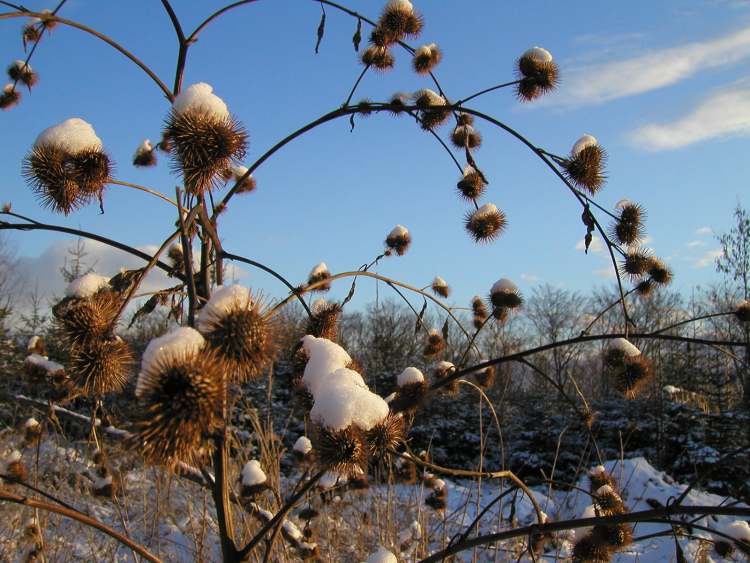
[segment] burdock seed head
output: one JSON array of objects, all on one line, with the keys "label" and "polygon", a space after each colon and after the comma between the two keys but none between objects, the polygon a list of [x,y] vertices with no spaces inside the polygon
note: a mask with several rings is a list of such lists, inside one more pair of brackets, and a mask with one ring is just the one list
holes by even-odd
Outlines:
[{"label": "burdock seed head", "polygon": [[122,303],[120,295],[104,287],[95,293],[86,297],[67,296],[55,305],[52,309],[56,324],[68,342],[74,345],[82,345],[88,342],[111,336],[117,322]]},{"label": "burdock seed head", "polygon": [[6,110],[10,109],[19,103],[21,99],[21,94],[12,82],[4,86],[0,95],[0,109]]},{"label": "burdock seed head", "polygon": [[440,276],[436,276],[431,284],[431,288],[434,293],[444,298],[448,298],[450,292],[450,288],[447,282]]},{"label": "burdock seed head", "polygon": [[319,262],[310,272],[308,278],[307,285],[320,284],[310,290],[315,291],[324,292],[329,291],[331,287],[330,282],[325,282],[332,276],[325,262]]},{"label": "burdock seed head", "polygon": [[483,194],[486,184],[480,173],[471,165],[467,165],[464,169],[463,176],[457,183],[457,188],[461,196],[468,200],[474,200],[479,198]]},{"label": "burdock seed head", "polygon": [[391,409],[396,412],[411,412],[417,409],[427,398],[427,385],[424,376],[420,370],[414,367],[407,367],[397,378],[398,389],[394,398],[390,404]]},{"label": "burdock seed head", "polygon": [[203,337],[195,329],[184,327],[175,330],[150,342],[144,353],[135,393],[144,410],[142,418],[136,425],[136,437],[147,460],[153,463],[172,465],[180,461],[192,464],[201,462],[209,452],[211,435],[222,425],[222,405],[225,398],[225,386],[224,369],[220,360],[205,344]]},{"label": "burdock seed head", "polygon": [[7,72],[11,80],[19,82],[23,84],[30,89],[38,82],[38,76],[29,64],[21,60],[17,60],[8,67]]},{"label": "burdock seed head", "polygon": [[419,74],[427,74],[432,71],[437,64],[442,60],[442,53],[435,43],[431,43],[420,47],[415,51],[412,63],[415,71]]},{"label": "burdock seed head", "polygon": [[402,225],[396,225],[390,232],[385,240],[385,243],[388,249],[395,251],[397,255],[401,256],[405,254],[411,243],[411,237],[407,228]]},{"label": "burdock seed head", "polygon": [[620,264],[620,271],[622,275],[628,276],[631,280],[636,281],[647,274],[652,264],[653,259],[650,255],[648,251],[642,248],[631,248],[626,254],[624,259]]},{"label": "burdock seed head", "polygon": [[521,101],[530,101],[553,90],[559,82],[559,70],[549,51],[540,47],[533,47],[523,53],[517,62],[517,70],[519,78],[519,83],[517,87],[517,95]]},{"label": "burdock seed head", "polygon": [[465,218],[465,227],[476,242],[490,242],[501,235],[506,226],[507,222],[506,215],[492,203],[487,203],[478,209],[467,214]]},{"label": "burdock seed head", "polygon": [[368,46],[362,54],[361,59],[363,64],[371,66],[377,70],[384,72],[393,68],[395,61],[390,49],[386,46],[381,46],[374,44],[369,46]]},{"label": "burdock seed head", "polygon": [[510,309],[516,309],[522,305],[523,299],[515,283],[506,278],[502,278],[494,283],[490,291],[490,301],[494,307],[502,307]]},{"label": "burdock seed head", "polygon": [[249,289],[239,285],[218,287],[212,297],[200,311],[197,321],[197,327],[204,336],[208,346],[224,364],[233,380],[243,382],[261,375],[275,357],[276,349],[276,328],[274,320],[261,304],[261,300],[253,296]]},{"label": "burdock seed head", "polygon": [[451,135],[451,140],[456,147],[461,149],[466,148],[472,149],[481,147],[482,138],[480,133],[476,131],[472,125],[462,125],[458,124],[454,129]]},{"label": "burdock seed head", "polygon": [[133,362],[133,356],[129,346],[119,337],[114,336],[107,338],[91,339],[71,347],[69,364],[67,373],[73,382],[86,396],[101,397],[106,394],[121,391],[127,383],[130,375]]},{"label": "burdock seed head", "polygon": [[423,24],[421,15],[414,10],[412,3],[408,0],[389,0],[384,9],[377,23],[378,41],[385,45],[390,45],[406,37],[416,38],[422,30]]},{"label": "burdock seed head", "polygon": [[667,285],[671,283],[673,275],[671,269],[661,260],[655,257],[649,257],[647,269],[647,273],[653,282],[660,285]]},{"label": "burdock seed head", "polygon": [[313,444],[319,460],[333,472],[344,475],[357,475],[366,470],[368,461],[368,445],[365,438],[364,432],[354,425],[350,426],[342,430],[333,430],[323,426],[317,426],[313,433]]},{"label": "burdock seed head", "polygon": [[183,177],[186,190],[194,194],[199,194],[215,186],[219,179],[222,171],[230,167],[245,155],[247,146],[247,135],[243,127],[231,117],[225,103],[213,93],[212,87],[204,83],[198,83],[191,86],[178,95],[166,120],[164,134],[172,143],[173,168]]},{"label": "burdock seed head", "polygon": [[645,217],[645,212],[640,205],[628,201],[618,202],[619,215],[616,221],[610,230],[612,235],[620,244],[627,245],[637,244],[644,237],[644,228],[643,224]]},{"label": "burdock seed head", "polygon": [[157,162],[155,148],[151,143],[149,139],[145,139],[138,147],[135,152],[133,158],[133,165],[139,167],[148,167],[155,166]]},{"label": "burdock seed head", "polygon": [[366,432],[366,438],[370,453],[371,458],[380,458],[387,454],[389,450],[393,450],[403,442],[405,438],[405,423],[402,413],[397,413],[389,412],[386,418]]},{"label": "burdock seed head", "polygon": [[572,147],[570,156],[563,164],[564,173],[568,180],[577,186],[587,191],[594,196],[604,184],[606,177],[604,170],[607,154],[594,137],[588,134],[581,137]]},{"label": "burdock seed head", "polygon": [[735,315],[738,320],[743,323],[750,323],[750,301],[744,300],[737,304],[735,311]]},{"label": "burdock seed head", "polygon": [[316,337],[321,337],[332,341],[336,341],[338,336],[338,323],[342,310],[341,306],[337,303],[315,302],[312,308],[312,317],[308,321],[305,333],[310,334]]},{"label": "burdock seed head", "polygon": [[423,349],[423,355],[427,357],[437,356],[445,350],[446,344],[441,332],[435,329],[431,329],[428,334],[427,340]]},{"label": "burdock seed head", "polygon": [[91,198],[100,195],[111,174],[111,164],[108,156],[103,152],[101,140],[97,137],[91,125],[80,118],[72,118],[45,130],[37,138],[31,151],[24,160],[23,173],[28,184],[46,206],[67,215],[73,210],[89,202]]}]

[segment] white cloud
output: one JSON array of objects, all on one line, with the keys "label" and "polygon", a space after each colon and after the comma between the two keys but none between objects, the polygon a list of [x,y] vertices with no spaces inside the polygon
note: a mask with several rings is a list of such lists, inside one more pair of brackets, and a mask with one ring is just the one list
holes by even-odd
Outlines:
[{"label": "white cloud", "polygon": [[706,69],[734,64],[750,56],[750,26],[733,33],[708,40],[689,43],[678,46],[652,50],[637,56],[610,62],[586,65],[569,70],[565,75],[559,92],[547,100],[551,104],[575,105],[607,102],[618,98],[640,94],[676,83]]},{"label": "white cloud", "polygon": [[693,263],[694,268],[699,269],[708,267],[714,265],[717,258],[723,255],[723,251],[720,249],[716,249],[707,251],[698,259]]},{"label": "white cloud", "polygon": [[687,115],[672,122],[645,125],[629,133],[629,139],[634,146],[652,151],[671,150],[711,139],[750,134],[750,89],[732,88],[716,92],[703,101]]},{"label": "white cloud", "polygon": [[[601,239],[597,235],[593,235],[591,243],[589,247],[589,253],[598,253],[604,251],[604,245]],[[576,250],[585,251],[585,241],[586,240],[582,239],[576,244],[575,248]]]},{"label": "white cloud", "polygon": [[600,269],[592,271],[597,277],[607,279],[612,279],[616,278],[616,274],[614,268],[611,266]]},{"label": "white cloud", "polygon": [[525,281],[526,282],[531,283],[539,281],[539,277],[536,275],[525,273],[521,273],[520,276],[521,280]]},{"label": "white cloud", "polygon": [[704,235],[709,235],[713,234],[713,232],[711,228],[706,226],[707,227],[703,227],[696,229],[695,234],[703,236]]},{"label": "white cloud", "polygon": [[686,247],[690,248],[694,248],[706,246],[707,242],[699,240],[694,240],[696,241],[691,241],[686,243]]}]

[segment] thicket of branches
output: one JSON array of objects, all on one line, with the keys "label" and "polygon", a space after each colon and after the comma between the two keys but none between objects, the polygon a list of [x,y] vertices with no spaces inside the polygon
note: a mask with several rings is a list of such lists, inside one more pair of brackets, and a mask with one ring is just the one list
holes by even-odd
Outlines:
[{"label": "thicket of branches", "polygon": [[[152,255],[101,234],[35,220],[5,205],[0,230],[57,232],[95,240],[143,259],[145,266],[107,278],[91,272],[71,274],[65,296],[53,305],[54,332],[47,345],[60,347],[57,363],[41,339],[30,339],[24,366],[35,397],[16,396],[17,405],[37,405],[46,421],[27,420],[21,445],[38,444],[44,428],[67,416],[89,423],[94,491],[114,499],[123,495],[110,455],[115,440],[139,451],[146,462],[210,490],[223,561],[281,557],[280,542],[305,559],[319,557],[317,545],[286,518],[315,489],[367,482],[390,483],[405,464],[431,492],[426,503],[436,511],[445,510],[447,492],[438,475],[506,481],[534,505],[535,523],[481,535],[472,523],[464,533],[425,552],[423,561],[436,561],[478,546],[521,538],[530,558],[540,555],[561,530],[591,526],[575,543],[571,555],[577,561],[606,561],[633,542],[632,522],[656,521],[668,524],[676,538],[680,515],[721,514],[748,517],[750,509],[739,506],[695,506],[683,504],[687,491],[670,505],[631,513],[621,499],[616,480],[601,469],[591,474],[592,517],[553,522],[541,511],[527,485],[513,470],[483,466],[484,431],[479,427],[479,467],[443,466],[409,448],[416,421],[438,396],[470,393],[493,418],[504,394],[531,391],[518,380],[539,379],[535,388],[567,405],[593,450],[592,463],[604,462],[595,431],[604,414],[591,406],[596,394],[631,401],[679,382],[686,401],[695,401],[720,385],[700,386],[707,374],[748,368],[740,352],[747,349],[750,303],[744,300],[688,314],[665,289],[673,277],[668,265],[641,246],[645,233],[643,206],[623,200],[611,211],[594,200],[606,181],[606,151],[593,136],[583,135],[565,156],[552,153],[495,117],[472,108],[471,100],[501,89],[512,90],[522,103],[553,91],[560,79],[557,65],[549,51],[535,46],[517,57],[514,77],[456,101],[439,78],[440,48],[433,43],[416,47],[425,20],[408,0],[389,0],[376,21],[329,0],[319,0],[318,44],[323,40],[330,11],[355,20],[354,44],[363,64],[343,103],[292,132],[282,132],[278,143],[245,167],[247,131],[207,83],[182,85],[190,48],[206,27],[251,6],[252,0],[240,0],[207,16],[193,31],[186,31],[169,0],[161,0],[179,44],[174,76],[164,80],[132,52],[102,32],[62,16],[63,0],[54,11],[35,12],[2,0],[1,20],[20,19],[26,58],[10,65],[0,104],[6,110],[21,102],[21,89],[37,87],[31,58],[57,26],[71,27],[101,40],[144,71],[168,101],[161,141],[139,145],[132,162],[137,166],[155,166],[160,156],[169,159],[179,185],[174,193],[140,185],[113,176],[113,159],[91,124],[75,117],[41,132],[22,164],[25,179],[42,204],[66,217],[85,205],[104,205],[108,185],[133,189],[133,197],[156,197],[170,207],[163,222],[176,227]],[[401,224],[385,235],[384,249],[348,272],[333,273],[321,262],[300,285],[268,265],[234,253],[234,241],[222,239],[223,213],[234,196],[256,189],[253,173],[291,143],[329,121],[358,119],[371,114],[406,117],[442,148],[459,172],[458,193],[466,203],[465,232],[478,243],[492,243],[509,226],[503,210],[484,202],[488,184],[478,152],[483,134],[506,133],[527,147],[579,205],[587,249],[595,234],[602,239],[616,274],[616,292],[585,301],[595,312],[584,317],[583,298],[546,288],[529,300],[505,277],[479,293],[464,310],[447,305],[450,287],[438,276],[426,287],[378,275],[376,265],[408,253],[412,234]],[[3,459],[0,501],[57,513],[104,532],[148,561],[159,561],[150,548],[38,487],[38,470],[29,477],[29,449],[18,448]],[[295,480],[279,477],[284,454],[275,435],[275,407],[251,419],[259,459],[246,459],[239,431],[255,386],[271,392],[274,385],[286,387],[287,410],[306,434],[292,446],[299,465]],[[365,73],[392,69],[395,49],[406,52],[429,88],[379,101],[353,101]],[[404,309],[385,303],[371,310],[369,320],[344,314],[361,278],[374,278],[406,305]],[[224,265],[231,261],[262,270],[278,280],[281,291],[271,302],[246,287],[224,284]],[[168,333],[152,335],[142,354],[124,337],[127,325],[142,322],[157,310],[169,311]],[[143,279],[155,267],[169,274],[175,285],[150,295],[131,313]],[[44,558],[44,537],[36,516],[24,529],[31,543],[27,558]],[[735,386],[719,399],[706,399],[710,408],[734,405],[750,391]],[[349,284],[349,295],[338,303],[313,299],[334,284]],[[723,535],[724,549],[749,549],[740,536]],[[686,366],[696,369],[706,364],[696,381],[681,382]],[[680,364],[699,345],[716,351]],[[295,335],[290,307],[297,307],[302,316]],[[729,466],[742,448],[720,459]],[[381,560],[395,560],[394,554],[380,553]]]}]

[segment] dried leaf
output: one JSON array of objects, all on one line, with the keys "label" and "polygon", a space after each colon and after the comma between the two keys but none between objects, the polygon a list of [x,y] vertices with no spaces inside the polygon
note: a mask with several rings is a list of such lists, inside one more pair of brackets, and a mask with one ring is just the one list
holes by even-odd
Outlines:
[{"label": "dried leaf", "polygon": [[146,302],[141,308],[136,311],[132,318],[130,324],[129,322],[128,328],[131,328],[136,321],[140,318],[146,316],[154,311],[156,307],[159,302],[160,294],[156,294],[149,298]]},{"label": "dried leaf", "polygon": [[358,21],[356,30],[352,40],[354,47],[355,52],[358,52],[362,37],[361,33],[362,27],[362,22],[361,17]]},{"label": "dried leaf", "polygon": [[427,300],[425,299],[422,307],[416,321],[415,326],[415,333],[416,335],[424,325],[423,321],[427,308]]},{"label": "dried leaf", "polygon": [[320,45],[324,35],[325,29],[326,14],[322,4],[321,5],[322,12],[319,25],[317,31],[317,40],[315,48],[315,53],[318,54]]},{"label": "dried leaf", "polygon": [[484,174],[481,170],[477,165],[468,147],[466,147],[465,150],[466,160],[469,165],[476,170],[476,171],[480,176],[482,180],[485,184],[489,184],[489,182]]},{"label": "dried leaf", "polygon": [[593,238],[591,232],[587,232],[584,239],[585,243],[585,252],[587,255],[588,250]]},{"label": "dried leaf", "polygon": [[355,127],[355,121],[354,119],[355,115],[353,112],[350,116],[350,121],[349,119],[350,127],[350,132],[354,132],[353,131]]},{"label": "dried leaf", "polygon": [[446,317],[446,318],[442,327],[442,334],[443,338],[447,343],[449,328],[449,317]]}]

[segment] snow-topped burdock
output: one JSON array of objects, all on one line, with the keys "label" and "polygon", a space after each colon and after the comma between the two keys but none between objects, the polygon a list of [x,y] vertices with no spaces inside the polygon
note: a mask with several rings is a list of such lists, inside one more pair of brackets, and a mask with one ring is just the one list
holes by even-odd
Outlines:
[{"label": "snow-topped burdock", "polygon": [[422,352],[425,357],[433,357],[438,355],[444,351],[446,347],[446,343],[441,332],[436,329],[431,329],[428,333],[424,348],[423,348]]},{"label": "snow-topped burdock", "polygon": [[12,108],[20,102],[21,98],[21,94],[13,83],[9,83],[5,85],[0,93],[0,109],[6,110]]},{"label": "snow-topped burdock", "polygon": [[241,496],[245,498],[252,498],[267,488],[267,477],[258,460],[254,459],[249,461],[244,465],[240,475],[241,492]]},{"label": "snow-topped burdock", "polygon": [[438,46],[434,43],[429,43],[431,44],[424,45],[416,49],[412,61],[413,69],[419,74],[429,74],[442,59],[442,53]]},{"label": "snow-topped burdock", "polygon": [[521,101],[530,101],[553,90],[557,86],[559,79],[559,70],[550,52],[542,47],[535,46],[525,51],[517,61],[517,69],[519,80],[517,87],[517,95]]},{"label": "snow-topped burdock", "polygon": [[9,66],[7,70],[8,76],[15,82],[19,82],[25,85],[29,90],[38,82],[38,76],[36,73],[28,63],[22,60],[17,60]]},{"label": "snow-topped burdock", "polygon": [[103,144],[90,124],[79,118],[71,118],[42,132],[37,138],[31,151],[24,160],[23,173],[28,184],[45,205],[56,211],[67,215],[73,210],[87,203],[95,196],[100,197],[104,187],[110,176],[111,170],[110,160],[103,150]]},{"label": "snow-topped burdock", "polygon": [[421,127],[426,130],[430,130],[443,124],[447,120],[451,113],[447,100],[441,95],[430,89],[423,89],[414,93],[413,97],[415,105],[420,109],[419,119]]},{"label": "snow-topped burdock", "polygon": [[139,167],[148,167],[156,165],[157,160],[155,148],[149,139],[145,139],[138,147],[135,152],[133,158],[133,165]]},{"label": "snow-topped burdock", "polygon": [[237,186],[236,193],[248,193],[253,191],[256,187],[256,182],[252,174],[248,174],[249,169],[246,166],[236,165],[228,168],[222,171],[222,178],[228,183],[233,182],[235,183],[240,182]]},{"label": "snow-topped burdock", "polygon": [[232,118],[224,101],[213,93],[213,88],[205,83],[198,83],[190,86],[176,97],[166,121],[164,136],[171,143],[174,168],[182,175],[186,190],[194,194],[199,194],[214,186],[225,169],[229,168],[245,155],[247,146],[247,134],[241,125]]},{"label": "snow-topped burdock", "polygon": [[651,362],[641,354],[640,350],[625,338],[617,338],[612,340],[605,352],[603,357],[604,363],[611,371],[615,388],[628,398],[634,398],[647,382],[651,380],[653,373]]},{"label": "snow-topped burdock", "polygon": [[16,480],[25,481],[27,477],[27,471],[22,459],[22,453],[18,450],[15,449],[0,457],[0,477],[6,476]]},{"label": "snow-topped burdock", "polygon": [[487,183],[477,169],[470,165],[464,167],[462,178],[457,183],[457,190],[462,197],[470,201],[480,198],[483,193]]},{"label": "snow-topped burdock", "polygon": [[329,303],[322,299],[317,299],[311,307],[312,316],[309,318],[306,329],[306,334],[331,340],[336,340],[338,335],[338,323],[342,310],[341,304],[335,302]]},{"label": "snow-topped burdock", "polygon": [[293,452],[295,457],[300,461],[307,459],[313,450],[312,442],[305,436],[300,436],[295,442],[293,446]]},{"label": "snow-topped burdock", "polygon": [[607,155],[605,150],[601,147],[596,138],[589,134],[585,134],[575,142],[570,152],[570,157],[562,161],[563,170],[567,179],[578,187],[587,190],[591,195],[595,195],[604,184],[606,177],[604,170]]},{"label": "snow-topped burdock", "polygon": [[736,305],[735,312],[735,316],[740,322],[745,323],[750,323],[750,300],[742,300]]},{"label": "snow-topped burdock", "polygon": [[507,221],[505,214],[492,203],[487,203],[476,210],[467,214],[465,218],[465,227],[476,242],[490,242],[499,236],[506,227]]},{"label": "snow-topped burdock", "polygon": [[714,534],[714,549],[722,558],[730,558],[734,553],[736,548],[740,549],[746,554],[750,554],[750,526],[747,521],[739,520],[735,520],[719,529],[723,535]]},{"label": "snow-topped burdock", "polygon": [[406,367],[397,377],[397,389],[395,398],[390,403],[392,410],[396,412],[410,412],[416,410],[423,402],[427,397],[427,383],[423,374],[417,367]]},{"label": "snow-topped burdock", "polygon": [[28,446],[35,444],[39,441],[42,433],[42,426],[35,418],[31,417],[25,421],[23,426],[24,436],[24,444]]},{"label": "snow-topped burdock", "polygon": [[142,420],[136,424],[137,438],[141,445],[145,456],[151,462],[171,465],[181,461],[192,464],[200,461],[207,452],[206,448],[210,443],[209,437],[222,423],[221,409],[225,394],[225,379],[222,363],[207,346],[203,336],[194,329],[184,326],[150,341],[143,355],[141,369],[138,377],[135,393],[144,409]]},{"label": "snow-topped burdock", "polygon": [[433,292],[438,295],[444,298],[448,297],[450,293],[450,288],[447,282],[440,276],[436,276],[430,286]]},{"label": "snow-topped burdock", "polygon": [[375,28],[372,33],[370,39],[372,43],[381,46],[387,47],[407,37],[416,38],[421,31],[423,26],[422,16],[416,12],[410,0],[389,0],[383,10]]},{"label": "snow-topped burdock", "polygon": [[408,229],[402,225],[396,225],[389,233],[385,240],[385,244],[388,250],[395,252],[397,255],[401,256],[405,254],[409,247],[412,240]]},{"label": "snow-topped burdock", "polygon": [[482,138],[479,132],[477,132],[473,126],[474,120],[472,114],[462,113],[458,116],[457,124],[451,135],[451,140],[456,147],[462,149],[467,148],[472,149],[481,147]]},{"label": "snow-topped burdock", "polygon": [[311,286],[316,285],[310,290],[313,291],[325,292],[330,290],[331,286],[329,282],[325,282],[332,276],[325,262],[321,262],[312,268],[308,276],[307,286]]},{"label": "snow-topped burdock", "polygon": [[501,278],[493,284],[490,290],[489,297],[494,309],[493,314],[499,319],[504,317],[496,312],[498,309],[507,311],[516,309],[522,305],[523,299],[521,294],[516,284],[508,278]]},{"label": "snow-topped burdock", "polygon": [[261,375],[272,361],[276,352],[275,319],[262,305],[260,299],[252,295],[250,289],[239,285],[218,286],[199,314],[197,320],[198,330],[204,335],[209,347],[224,364],[233,381],[243,382]]},{"label": "snow-topped burdock", "polygon": [[610,229],[610,234],[613,239],[617,240],[620,244],[628,246],[636,244],[644,238],[644,221],[646,214],[644,208],[640,205],[627,200],[620,200],[616,205],[616,209],[619,213],[614,223]]}]

